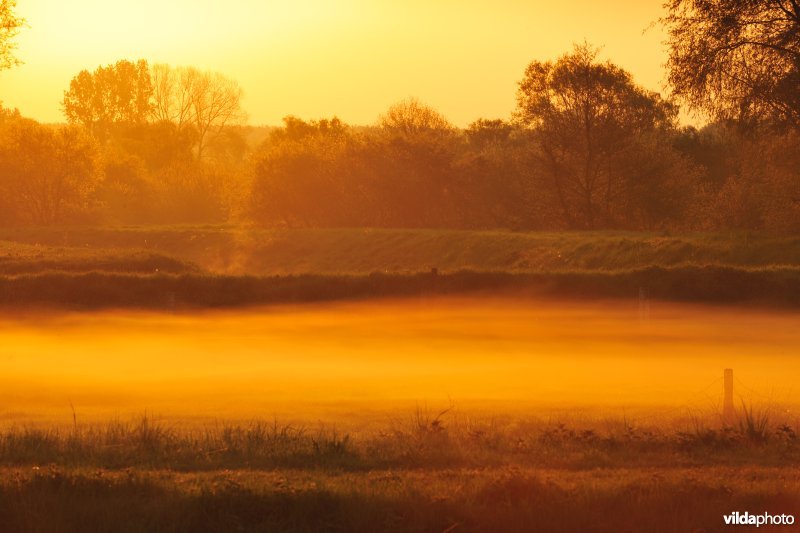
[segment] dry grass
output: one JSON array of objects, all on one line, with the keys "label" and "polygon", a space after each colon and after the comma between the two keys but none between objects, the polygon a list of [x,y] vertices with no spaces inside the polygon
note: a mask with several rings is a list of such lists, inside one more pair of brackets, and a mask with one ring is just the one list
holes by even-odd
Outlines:
[{"label": "dry grass", "polygon": [[421,411],[379,434],[349,437],[329,430],[312,430],[270,422],[179,430],[146,417],[134,422],[55,429],[8,429],[0,437],[0,510],[3,531],[597,531],[721,531],[722,515],[735,511],[794,513],[800,503],[800,452],[794,429],[765,415],[764,431],[755,435],[749,426],[752,415],[744,413],[740,424],[722,428],[711,419],[684,427],[639,429],[628,420],[579,427],[556,423],[459,419],[453,413]]},{"label": "dry grass", "polygon": [[588,420],[578,423],[539,420],[463,418],[446,410],[436,413],[417,411],[409,421],[397,421],[376,433],[348,435],[326,427],[315,429],[267,421],[182,428],[145,416],[135,421],[72,426],[68,428],[14,426],[0,432],[0,465],[13,466],[54,464],[85,468],[167,468],[183,471],[250,468],[282,468],[335,469],[358,471],[397,468],[463,468],[513,466],[574,469],[631,466],[644,467],[729,465],[792,466],[800,462],[800,444],[793,421],[773,419],[767,411],[743,409],[736,424],[723,425],[714,417],[677,422],[642,425],[630,420]]},{"label": "dry grass", "polygon": [[795,512],[800,502],[800,469],[673,468],[664,470],[623,468],[576,471],[509,468],[345,472],[228,470],[198,473],[179,473],[167,470],[121,471],[68,469],[49,467],[38,469],[5,469],[0,472],[0,519],[5,531],[213,532],[234,531],[308,532],[317,531],[389,532],[496,531],[514,532],[641,531],[658,532],[723,531],[722,516],[735,510],[778,514]]}]

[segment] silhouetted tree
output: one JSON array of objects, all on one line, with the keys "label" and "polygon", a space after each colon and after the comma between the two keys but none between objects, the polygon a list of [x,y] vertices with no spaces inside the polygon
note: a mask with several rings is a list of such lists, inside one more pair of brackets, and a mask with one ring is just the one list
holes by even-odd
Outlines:
[{"label": "silhouetted tree", "polygon": [[152,70],[155,119],[175,122],[179,129],[191,128],[195,136],[195,148],[198,159],[202,159],[206,149],[228,126],[242,122],[245,116],[241,106],[243,92],[237,82],[219,73],[202,71],[192,67],[173,68],[166,65],[155,65]]},{"label": "silhouetted tree", "polygon": [[114,127],[142,124],[149,120],[152,110],[151,96],[153,91],[147,62],[143,59],[135,63],[123,59],[112,65],[98,67],[94,72],[82,71],[71,80],[69,90],[65,91],[62,103],[65,115],[69,123],[82,125],[95,135],[103,139],[107,138]]},{"label": "silhouetted tree", "polygon": [[414,98],[410,98],[394,104],[377,120],[380,128],[393,135],[409,137],[424,134],[445,134],[450,133],[455,129],[444,116],[429,106]]},{"label": "silhouetted tree", "polygon": [[145,162],[135,155],[114,147],[108,147],[102,157],[102,166],[103,180],[98,186],[96,195],[101,207],[106,222],[132,224],[156,221],[156,197],[153,183],[149,177]]},{"label": "silhouetted tree", "polygon": [[509,123],[499,119],[490,120],[486,119],[478,119],[467,127],[465,133],[468,143],[475,147],[480,148],[493,145],[496,146],[501,146],[508,142],[515,130],[515,126]]},{"label": "silhouetted tree", "polygon": [[669,34],[668,79],[676,94],[693,108],[705,111],[718,118],[752,119],[765,118],[796,127],[800,125],[800,4],[795,0],[669,0],[665,5],[669,13],[662,20]]},{"label": "silhouetted tree", "polygon": [[541,194],[536,196],[530,134],[524,127],[501,120],[479,119],[468,126],[464,133],[467,141],[465,148],[456,163],[455,173],[460,183],[458,188],[461,198],[457,201],[463,227],[483,228],[490,227],[552,229],[552,209],[541,203]]},{"label": "silhouetted tree", "polygon": [[158,208],[155,218],[160,223],[174,224],[219,223],[227,220],[229,213],[226,190],[228,183],[228,176],[224,168],[204,162],[194,160],[174,162],[158,171],[153,177],[157,197],[156,201]]},{"label": "silhouetted tree", "polygon": [[1,124],[7,121],[12,120],[20,119],[21,115],[18,109],[13,109],[4,107],[0,103],[0,124]]},{"label": "silhouetted tree", "polygon": [[275,130],[256,157],[251,199],[251,212],[256,220],[266,225],[301,226],[315,226],[319,227],[355,225],[359,210],[357,206],[361,191],[352,180],[354,168],[350,161],[351,145],[354,141],[347,127],[337,118],[307,122],[292,116],[284,117],[284,127]]},{"label": "silhouetted tree", "polygon": [[14,12],[16,5],[16,0],[0,0],[0,71],[19,64],[19,60],[15,57],[14,52],[16,45],[14,39],[25,22],[24,19],[17,17]]},{"label": "silhouetted tree", "polygon": [[147,171],[152,173],[177,161],[189,160],[193,158],[192,150],[195,139],[189,130],[181,130],[171,122],[160,121],[117,128],[112,144],[118,149],[140,159],[146,166]]},{"label": "silhouetted tree", "polygon": [[18,119],[4,122],[0,129],[0,195],[10,200],[6,208],[13,210],[17,222],[30,224],[51,225],[77,217],[88,210],[91,196],[99,177],[97,170],[96,143],[81,130],[72,127],[55,130],[28,119]]},{"label": "silhouetted tree", "polygon": [[676,108],[657,94],[646,91],[635,85],[629,73],[610,63],[598,63],[596,50],[587,45],[576,46],[572,53],[563,56],[554,62],[531,62],[519,86],[517,117],[520,123],[533,130],[541,158],[541,170],[549,178],[545,181],[568,227],[588,229],[615,225],[622,214],[618,211],[628,203],[621,198],[630,188],[619,162],[624,151],[643,134],[673,128],[677,113]]},{"label": "silhouetted tree", "polygon": [[378,214],[379,225],[403,227],[443,227],[456,225],[458,216],[455,204],[458,200],[458,182],[454,167],[462,139],[457,129],[438,111],[414,98],[410,98],[394,104],[378,119],[379,136],[369,139],[362,155],[365,164],[374,180],[373,190]]},{"label": "silhouetted tree", "polygon": [[779,132],[771,128],[758,128],[754,131],[745,131],[731,124],[711,123],[687,138],[686,133],[679,138],[680,150],[696,161],[702,172],[698,177],[698,189],[690,192],[687,199],[694,207],[687,222],[693,228],[707,231],[734,230],[758,230],[774,232],[797,232],[800,228],[800,133],[795,130]]}]

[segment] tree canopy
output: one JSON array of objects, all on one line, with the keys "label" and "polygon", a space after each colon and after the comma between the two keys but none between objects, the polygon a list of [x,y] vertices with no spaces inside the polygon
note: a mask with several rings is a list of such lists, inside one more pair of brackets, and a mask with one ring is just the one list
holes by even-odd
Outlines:
[{"label": "tree canopy", "polygon": [[112,127],[120,125],[135,125],[144,123],[150,118],[153,106],[151,100],[153,92],[148,63],[144,60],[140,60],[135,63],[127,60],[122,60],[113,65],[100,66],[93,72],[83,70],[71,80],[69,90],[65,91],[62,106],[69,123],[83,125],[93,133],[101,137],[108,135]]},{"label": "tree canopy", "polygon": [[800,4],[795,0],[669,0],[665,5],[668,11],[662,21],[668,32],[669,57],[667,62],[669,82],[678,96],[696,110],[704,111],[716,118],[752,120],[762,118],[794,127],[800,126]]},{"label": "tree canopy", "polygon": [[380,127],[391,134],[406,137],[417,136],[421,134],[444,133],[452,131],[453,127],[445,117],[436,110],[414,98],[408,98],[390,106],[386,112],[379,117],[378,123]]},{"label": "tree canopy", "polygon": [[181,67],[175,68],[168,65],[158,64],[153,67],[151,73],[154,89],[153,98],[154,119],[171,121],[177,124],[179,130],[191,129],[195,137],[195,148],[198,159],[202,159],[204,153],[210,144],[222,134],[226,126],[240,123],[246,117],[240,103],[244,93],[237,82],[217,72],[202,71],[193,67]]},{"label": "tree canopy", "polygon": [[16,7],[16,0],[0,0],[0,70],[5,70],[20,63],[14,54],[16,46],[14,39],[18,34],[25,21],[15,15],[14,11]]},{"label": "tree canopy", "polygon": [[517,118],[520,123],[534,130],[542,162],[542,169],[550,178],[550,188],[561,207],[562,214],[569,227],[584,228],[613,225],[617,210],[624,205],[623,198],[629,187],[619,164],[629,145],[645,134],[673,127],[676,119],[676,108],[655,93],[648,92],[634,84],[629,73],[610,63],[597,62],[598,51],[584,43],[554,62],[533,61],[527,68],[523,80],[519,83]]},{"label": "tree canopy", "polygon": [[78,213],[87,211],[90,196],[98,180],[96,146],[91,138],[79,128],[63,128],[55,130],[28,119],[17,118],[6,121],[0,125],[0,197],[13,200],[2,208],[18,220],[30,224],[50,225],[66,221]]}]

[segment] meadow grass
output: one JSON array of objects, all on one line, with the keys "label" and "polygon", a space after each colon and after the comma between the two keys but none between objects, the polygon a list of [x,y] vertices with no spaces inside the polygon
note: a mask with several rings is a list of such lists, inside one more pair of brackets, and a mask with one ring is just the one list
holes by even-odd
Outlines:
[{"label": "meadow grass", "polygon": [[357,298],[395,297],[461,293],[474,291],[528,293],[537,296],[615,298],[638,298],[795,306],[800,304],[800,238],[744,234],[671,236],[646,233],[606,232],[529,232],[493,231],[334,229],[265,230],[230,226],[175,226],[163,227],[81,228],[7,228],[0,230],[0,306],[63,306],[71,308],[141,307],[158,309],[220,307]]},{"label": "meadow grass", "polygon": [[437,269],[451,272],[456,270],[526,272],[626,270],[657,266],[705,265],[755,267],[778,265],[800,265],[800,237],[744,233],[706,234],[671,234],[602,231],[582,232],[522,232],[502,230],[485,231],[421,229],[309,229],[275,230],[233,226],[138,226],[113,228],[0,228],[0,240],[70,248],[145,250],[165,254],[200,266],[210,272],[242,275],[408,273]]},{"label": "meadow grass", "polygon": [[780,419],[766,411],[744,406],[735,422],[724,424],[715,416],[695,417],[681,421],[589,420],[508,419],[504,420],[416,413],[410,420],[397,421],[375,432],[349,434],[338,431],[334,426],[314,428],[259,419],[246,423],[221,423],[182,428],[146,415],[131,421],[114,421],[104,424],[77,424],[70,427],[9,426],[0,432],[0,465],[10,466],[55,464],[64,466],[93,468],[165,468],[182,471],[252,468],[336,469],[358,471],[399,468],[466,468],[510,466],[575,469],[628,466],[644,467],[729,465],[800,466],[800,441],[796,433],[797,420]]},{"label": "meadow grass", "polygon": [[374,434],[350,437],[329,429],[314,430],[266,421],[180,430],[148,417],[127,423],[47,429],[8,428],[0,434],[0,519],[4,531],[589,531],[722,531],[722,515],[735,511],[794,513],[800,504],[800,448],[792,425],[765,414],[763,432],[751,432],[752,410],[730,426],[711,418],[695,424],[659,422],[641,428],[627,420],[581,427],[549,421],[501,424],[491,419],[474,420],[419,411],[404,422]]},{"label": "meadow grass", "polygon": [[0,276],[31,275],[56,272],[69,273],[103,272],[112,273],[144,274],[167,273],[171,274],[199,272],[199,268],[192,264],[158,252],[132,249],[100,249],[85,247],[68,247],[0,241]]},{"label": "meadow grass", "polygon": [[[417,411],[407,420],[368,434],[345,434],[332,427],[313,428],[267,421],[181,428],[145,415],[138,420],[56,427],[15,425],[0,430],[0,531],[451,531],[723,531],[722,515],[734,511],[796,513],[800,506],[800,450],[796,420],[782,420],[769,412],[742,405],[738,419],[724,425],[714,416],[680,422],[620,420],[498,420],[460,418],[452,413]],[[581,233],[466,232],[430,230],[258,230],[230,227],[175,227],[167,228],[19,228],[0,232],[0,304],[12,308],[27,306],[82,308],[138,307],[164,309],[223,307],[355,298],[426,296],[478,291],[580,298],[648,298],[794,306],[800,305],[800,239],[749,235],[676,236],[601,232]]]},{"label": "meadow grass", "polygon": [[52,531],[67,532],[227,532],[231,531],[290,532],[346,531],[361,532],[531,532],[640,532],[724,531],[723,516],[734,511],[777,514],[795,513],[800,501],[800,471],[796,469],[677,468],[662,470],[621,468],[575,471],[518,468],[452,469],[433,471],[381,470],[364,473],[280,470],[276,471],[231,470],[196,473],[181,473],[167,470],[125,471],[65,469],[56,466],[38,469],[0,469],[0,522],[6,532]]}]

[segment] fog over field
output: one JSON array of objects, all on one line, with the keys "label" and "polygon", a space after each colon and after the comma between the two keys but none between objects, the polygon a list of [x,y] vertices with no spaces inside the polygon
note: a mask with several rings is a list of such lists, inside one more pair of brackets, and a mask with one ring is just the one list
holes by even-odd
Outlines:
[{"label": "fog over field", "polygon": [[0,1],[0,533],[181,532],[593,533],[719,531],[732,524],[792,526],[800,509],[800,94],[800,0],[579,0],[571,2],[365,0]]},{"label": "fog over field", "polygon": [[636,300],[583,302],[520,300],[496,297],[377,301],[220,312],[163,314],[127,311],[96,313],[5,316],[0,327],[0,420],[72,424],[72,407],[81,422],[147,414],[183,422],[261,418],[313,422],[320,420],[349,429],[384,424],[393,413],[408,414],[420,405],[436,410],[450,406],[473,414],[536,414],[603,409],[607,415],[711,413],[721,405],[723,368],[732,367],[742,385],[736,393],[749,401],[781,406],[790,401],[800,363],[794,356],[800,343],[798,313],[657,303],[641,308]]}]

